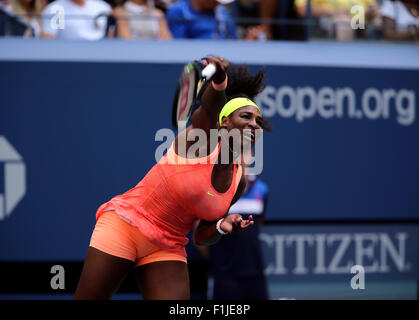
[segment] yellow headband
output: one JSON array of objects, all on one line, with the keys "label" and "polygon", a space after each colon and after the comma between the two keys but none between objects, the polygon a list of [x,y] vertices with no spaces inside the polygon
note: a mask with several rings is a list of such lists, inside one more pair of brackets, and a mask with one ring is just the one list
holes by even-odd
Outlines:
[{"label": "yellow headband", "polygon": [[221,126],[222,119],[225,115],[227,117],[232,113],[238,109],[247,106],[251,106],[256,107],[261,113],[261,111],[257,105],[251,100],[247,98],[243,97],[239,97],[230,100],[224,105],[219,115],[219,122]]}]

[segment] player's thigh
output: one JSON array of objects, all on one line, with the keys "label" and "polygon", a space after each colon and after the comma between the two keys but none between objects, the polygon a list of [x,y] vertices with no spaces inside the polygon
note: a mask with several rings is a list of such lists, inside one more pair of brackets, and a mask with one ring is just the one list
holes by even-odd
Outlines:
[{"label": "player's thigh", "polygon": [[74,299],[110,299],[124,278],[134,266],[134,261],[129,260],[108,254],[90,246],[89,248],[86,257],[83,269],[75,294]]},{"label": "player's thigh", "polygon": [[143,298],[149,300],[186,300],[190,298],[190,287],[187,263],[180,261],[157,261],[139,266],[134,269],[136,279]]}]

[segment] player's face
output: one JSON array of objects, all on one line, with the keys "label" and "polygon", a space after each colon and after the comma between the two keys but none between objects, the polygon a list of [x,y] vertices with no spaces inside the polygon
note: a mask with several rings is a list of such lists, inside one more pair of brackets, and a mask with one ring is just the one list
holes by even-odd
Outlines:
[{"label": "player's face", "polygon": [[245,106],[233,112],[229,118],[229,121],[226,121],[226,127],[228,131],[234,129],[238,129],[241,134],[241,142],[243,143],[243,147],[253,146],[255,142],[259,136],[260,131],[256,129],[263,129],[263,119],[261,114],[259,110],[252,106]]}]

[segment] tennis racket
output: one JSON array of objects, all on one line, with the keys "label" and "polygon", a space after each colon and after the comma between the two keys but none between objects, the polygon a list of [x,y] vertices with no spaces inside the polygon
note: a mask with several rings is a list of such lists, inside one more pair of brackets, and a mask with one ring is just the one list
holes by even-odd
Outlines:
[{"label": "tennis racket", "polygon": [[197,61],[199,60],[186,64],[179,78],[175,92],[172,109],[172,124],[175,129],[181,130],[189,125],[194,111],[201,105],[200,101],[201,97],[212,77],[216,71],[215,65],[211,64],[206,65],[203,60]]}]

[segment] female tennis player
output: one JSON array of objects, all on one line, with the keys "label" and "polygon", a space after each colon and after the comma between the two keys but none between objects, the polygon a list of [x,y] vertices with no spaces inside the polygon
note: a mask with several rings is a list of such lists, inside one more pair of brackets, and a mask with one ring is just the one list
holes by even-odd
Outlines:
[{"label": "female tennis player", "polygon": [[[165,155],[134,188],[100,206],[96,214],[97,221],[91,239],[82,273],[74,298],[79,299],[110,299],[124,278],[133,268],[138,285],[144,299],[160,299],[171,300],[190,299],[189,282],[185,246],[188,242],[186,235],[195,225],[194,240],[198,245],[210,245],[218,241],[224,234],[239,232],[248,228],[254,223],[251,215],[246,221],[238,214],[227,215],[230,206],[240,198],[246,184],[242,167],[237,160],[240,156],[234,153],[229,144],[229,139],[219,139],[218,143],[207,142],[206,163],[201,161],[203,157],[185,158],[195,141],[186,141],[186,151],[180,151],[179,144],[194,128],[202,129],[209,135],[210,130],[223,128],[227,131],[237,129],[241,132],[252,132],[243,136],[245,143],[254,144],[256,137],[255,131],[264,127],[264,120],[258,107],[252,100],[264,87],[264,72],[263,68],[253,77],[246,66],[235,67],[222,57],[215,56],[205,60],[216,66],[216,72],[201,98],[201,106],[193,113],[191,125],[178,135]],[[224,149],[229,153],[229,163],[223,163],[216,161]]]}]

